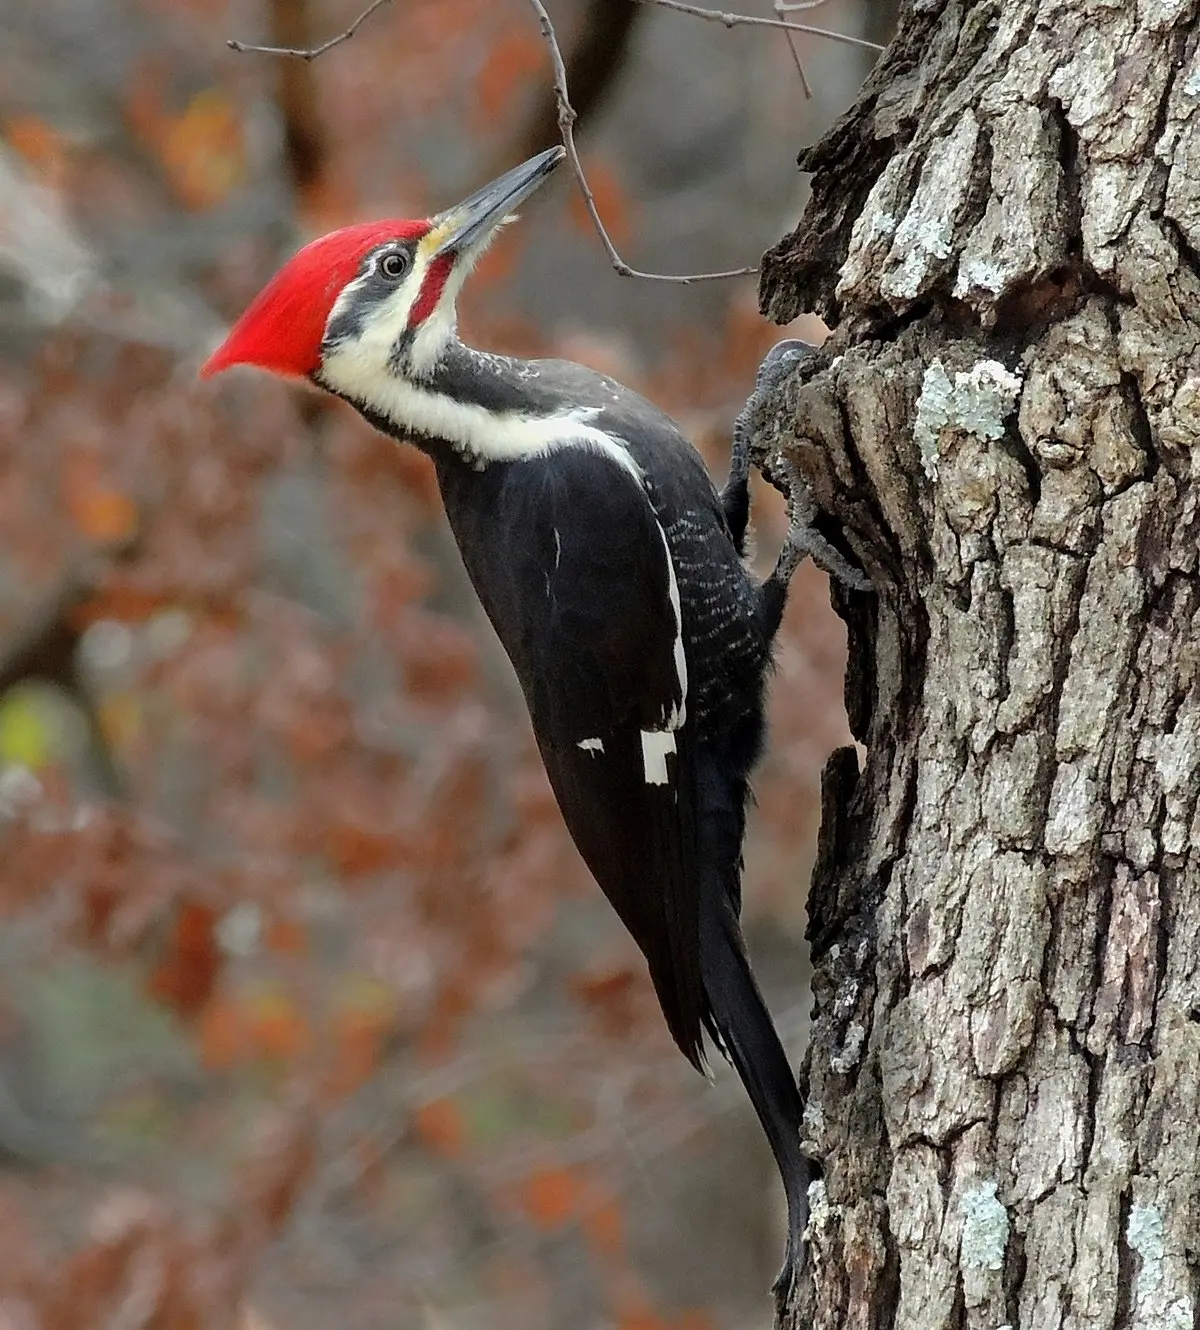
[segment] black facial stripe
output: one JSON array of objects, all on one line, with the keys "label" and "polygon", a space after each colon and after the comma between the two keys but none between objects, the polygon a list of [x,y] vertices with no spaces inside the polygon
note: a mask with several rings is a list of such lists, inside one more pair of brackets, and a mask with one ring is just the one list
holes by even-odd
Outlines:
[{"label": "black facial stripe", "polygon": [[[323,345],[326,350],[341,342],[357,339],[362,333],[369,315],[381,304],[392,296],[411,272],[411,265],[415,260],[416,242],[391,241],[368,252],[361,261],[359,273],[353,281],[353,297],[333,315],[327,325]],[[384,255],[401,251],[409,255],[410,269],[403,280],[389,279],[379,271],[379,262]]]},{"label": "black facial stripe", "polygon": [[407,326],[394,343],[389,356],[389,368],[394,372],[399,374],[404,372],[408,360],[411,353],[417,330]]}]

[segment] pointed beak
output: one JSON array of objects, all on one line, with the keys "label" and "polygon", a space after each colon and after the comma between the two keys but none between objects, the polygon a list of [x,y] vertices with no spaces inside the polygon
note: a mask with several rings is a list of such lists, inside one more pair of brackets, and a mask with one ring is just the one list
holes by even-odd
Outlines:
[{"label": "pointed beak", "polygon": [[451,252],[459,253],[486,239],[505,219],[517,207],[542,184],[565,157],[565,150],[559,145],[528,160],[477,191],[460,204],[442,213],[434,220],[433,233],[437,240],[431,258]]}]

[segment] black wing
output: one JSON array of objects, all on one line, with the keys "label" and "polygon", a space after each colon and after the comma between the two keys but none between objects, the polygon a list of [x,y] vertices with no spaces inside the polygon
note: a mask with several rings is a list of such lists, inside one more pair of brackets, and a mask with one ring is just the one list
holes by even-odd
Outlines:
[{"label": "black wing", "polygon": [[[702,1031],[708,1011],[699,964],[697,834],[679,598],[666,537],[636,473],[610,455],[572,446],[538,459],[505,467],[490,496],[486,537],[480,528],[478,497],[465,514],[444,486],[448,513],[467,555],[468,571],[516,669],[527,700],[542,758],[568,828],[584,860],[644,954],[670,1031],[689,1061],[702,1065]],[[461,540],[467,522],[475,525],[470,541]],[[486,559],[467,554],[491,546]]]}]

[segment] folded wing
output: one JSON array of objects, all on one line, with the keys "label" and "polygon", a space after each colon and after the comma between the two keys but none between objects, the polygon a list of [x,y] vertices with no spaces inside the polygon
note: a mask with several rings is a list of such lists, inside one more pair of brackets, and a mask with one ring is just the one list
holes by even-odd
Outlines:
[{"label": "folded wing", "polygon": [[[515,467],[500,499],[508,523],[521,523],[523,560],[506,568],[501,589],[494,567],[485,580],[521,607],[522,630],[505,642],[524,689],[543,760],[568,828],[591,871],[645,955],[669,1028],[682,1051],[697,1067],[702,1064],[702,1034],[707,1008],[699,967],[696,801],[687,716],[687,676],[676,579],[665,535],[635,469],[616,456],[567,447],[536,469]],[[492,614],[496,623],[512,622],[511,614]]]}]

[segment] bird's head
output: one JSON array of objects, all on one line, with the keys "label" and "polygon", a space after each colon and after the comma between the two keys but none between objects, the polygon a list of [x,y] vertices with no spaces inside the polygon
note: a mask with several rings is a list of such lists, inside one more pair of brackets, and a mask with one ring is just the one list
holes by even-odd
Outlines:
[{"label": "bird's head", "polygon": [[566,154],[557,146],[523,163],[438,216],[421,220],[384,220],[347,227],[313,241],[298,252],[263,289],[199,371],[204,379],[237,364],[251,365],[287,377],[310,378],[331,391],[353,399],[370,398],[366,387],[384,376],[419,377],[433,366],[455,331],[455,299],[473,265],[510,213],[544,181]]}]

